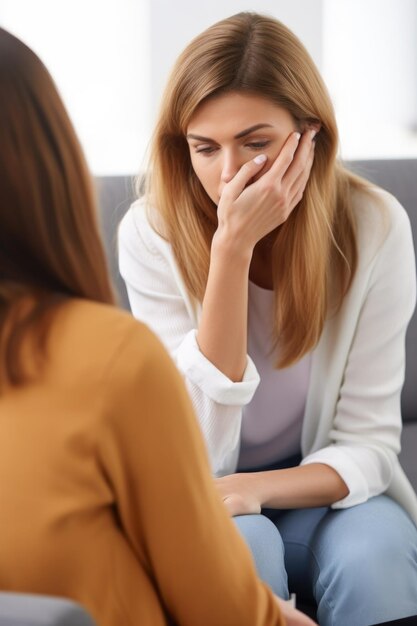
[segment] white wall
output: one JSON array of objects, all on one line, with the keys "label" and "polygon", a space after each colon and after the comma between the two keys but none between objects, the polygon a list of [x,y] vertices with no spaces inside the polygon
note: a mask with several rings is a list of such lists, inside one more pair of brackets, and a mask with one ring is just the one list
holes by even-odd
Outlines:
[{"label": "white wall", "polygon": [[151,116],[149,62],[148,0],[0,0],[0,25],[24,40],[42,59],[55,79],[79,135],[91,167],[96,174],[123,174],[139,170],[149,132]]},{"label": "white wall", "polygon": [[323,17],[322,12],[323,0],[209,0],[205,2],[194,0],[150,0],[151,72],[152,96],[153,108],[157,106],[168,74],[177,56],[193,37],[215,22],[242,11],[249,10],[270,15],[285,23],[303,42],[319,67],[322,63],[322,33]]},{"label": "white wall", "polygon": [[345,158],[376,157],[417,156],[417,1],[411,0],[324,0],[323,74],[331,93],[335,107],[342,139],[342,154]]}]

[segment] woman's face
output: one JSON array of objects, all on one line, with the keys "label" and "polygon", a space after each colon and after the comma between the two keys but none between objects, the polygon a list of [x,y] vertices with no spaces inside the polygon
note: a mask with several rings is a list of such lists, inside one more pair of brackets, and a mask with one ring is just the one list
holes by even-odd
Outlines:
[{"label": "woman's face", "polygon": [[268,158],[261,171],[251,182],[257,179],[269,169],[279,153],[290,133],[298,129],[290,113],[285,109],[278,106],[270,100],[256,95],[232,92],[205,101],[200,105],[191,119],[187,129],[187,137],[193,169],[207,194],[216,205],[218,204],[223,188],[235,175],[243,164],[260,154],[265,154]]}]

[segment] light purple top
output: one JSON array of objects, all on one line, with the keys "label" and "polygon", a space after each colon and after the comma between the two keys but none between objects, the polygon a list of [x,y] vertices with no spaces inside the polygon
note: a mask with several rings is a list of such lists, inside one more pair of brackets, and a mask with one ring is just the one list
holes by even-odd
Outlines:
[{"label": "light purple top", "polygon": [[254,362],[260,376],[260,383],[250,403],[243,407],[243,415],[240,454],[238,468],[254,468],[282,460],[300,451],[301,433],[307,394],[310,378],[311,352],[291,367],[279,370],[274,367],[277,357],[277,351],[272,351],[273,342],[272,338],[274,293],[249,281],[248,329],[248,353]]}]

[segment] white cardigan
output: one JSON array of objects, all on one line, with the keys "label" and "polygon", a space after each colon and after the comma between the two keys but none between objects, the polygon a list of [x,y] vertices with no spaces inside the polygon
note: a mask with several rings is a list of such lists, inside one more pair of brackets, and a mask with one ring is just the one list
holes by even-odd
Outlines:
[{"label": "white cardigan", "polygon": [[[304,464],[318,462],[331,466],[339,473],[349,488],[348,496],[334,504],[333,508],[345,508],[365,501],[371,497],[385,492],[399,502],[417,523],[417,497],[398,462],[401,428],[400,394],[404,379],[405,357],[405,332],[416,303],[415,262],[410,224],[407,214],[395,198],[378,188],[374,197],[357,193],[354,201],[358,227],[359,264],[352,285],[339,312],[326,322],[320,340],[313,353],[310,381],[304,418],[301,445]],[[235,472],[239,453],[242,407],[250,402],[259,382],[259,376],[249,356],[243,382],[233,383],[199,352],[196,335],[201,309],[196,310],[188,295],[174,258],[170,244],[155,232],[148,221],[144,200],[137,200],[125,216],[119,228],[119,269],[125,281],[133,314],[152,328],[172,355],[183,374],[205,437],[214,473],[218,476]]]}]

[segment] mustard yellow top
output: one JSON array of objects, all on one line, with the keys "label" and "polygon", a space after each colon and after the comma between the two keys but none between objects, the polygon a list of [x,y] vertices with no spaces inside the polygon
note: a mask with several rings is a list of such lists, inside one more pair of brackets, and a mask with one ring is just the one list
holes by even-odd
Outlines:
[{"label": "mustard yellow top", "polygon": [[0,589],[42,593],[70,597],[84,605],[100,626],[161,626],[169,623],[168,614],[180,626],[280,626],[284,623],[271,591],[257,579],[249,552],[229,518],[212,483],[205,448],[181,378],[161,344],[147,328],[116,308],[74,299],[57,310],[48,339],[48,361],[35,380],[20,387],[7,388],[0,397]]}]

